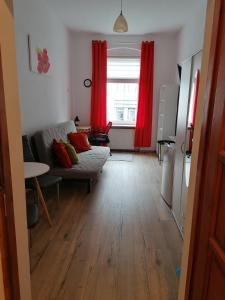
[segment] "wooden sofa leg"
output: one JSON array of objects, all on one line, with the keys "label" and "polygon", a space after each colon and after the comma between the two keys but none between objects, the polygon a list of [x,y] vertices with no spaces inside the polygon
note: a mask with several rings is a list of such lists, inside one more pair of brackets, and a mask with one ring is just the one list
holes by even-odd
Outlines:
[{"label": "wooden sofa leg", "polygon": [[90,179],[88,181],[88,193],[91,193],[93,185],[93,181],[94,180]]}]

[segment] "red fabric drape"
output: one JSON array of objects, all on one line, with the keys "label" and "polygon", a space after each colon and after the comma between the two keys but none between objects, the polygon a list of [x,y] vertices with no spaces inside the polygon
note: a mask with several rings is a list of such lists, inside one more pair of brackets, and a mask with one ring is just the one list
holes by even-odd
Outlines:
[{"label": "red fabric drape", "polygon": [[193,106],[194,104],[193,110],[192,119],[189,130],[190,130],[189,141],[189,148],[190,152],[192,151],[193,141],[194,131],[195,123],[197,108],[198,95],[199,91],[200,76],[200,72],[201,71],[197,70],[195,76],[195,84],[194,99]]},{"label": "red fabric drape", "polygon": [[141,53],[141,65],[140,76],[139,89],[138,106],[136,126],[135,135],[135,139],[134,143],[135,147],[150,147],[151,145],[152,118],[153,100],[153,90],[154,68],[154,42],[152,41],[150,42],[142,42]]},{"label": "red fabric drape", "polygon": [[106,128],[106,95],[107,73],[107,41],[92,41],[92,79],[91,102],[91,126],[94,131],[103,130]]},{"label": "red fabric drape", "polygon": [[195,84],[194,102],[194,106],[192,119],[192,123],[193,127],[195,126],[195,122],[196,116],[197,106],[198,94],[199,90],[200,76],[200,72],[198,69],[196,72],[195,79],[196,83]]}]

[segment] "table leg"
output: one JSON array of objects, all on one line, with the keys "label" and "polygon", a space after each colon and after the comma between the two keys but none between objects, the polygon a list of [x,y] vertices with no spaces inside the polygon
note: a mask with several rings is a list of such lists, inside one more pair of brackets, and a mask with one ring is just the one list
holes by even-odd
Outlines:
[{"label": "table leg", "polygon": [[49,214],[48,209],[45,202],[40,186],[38,181],[36,177],[34,177],[34,183],[37,191],[38,197],[40,201],[42,207],[47,218],[48,222],[50,226],[53,226],[53,224]]},{"label": "table leg", "polygon": [[161,165],[161,144],[159,144],[159,162]]},{"label": "table leg", "polygon": [[57,208],[59,208],[60,198],[59,184],[59,181],[56,185],[57,189]]}]

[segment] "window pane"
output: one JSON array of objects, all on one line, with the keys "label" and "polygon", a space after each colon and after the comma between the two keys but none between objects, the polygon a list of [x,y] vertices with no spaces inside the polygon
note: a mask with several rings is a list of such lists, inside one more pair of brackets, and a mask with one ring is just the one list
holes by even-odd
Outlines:
[{"label": "window pane", "polygon": [[138,87],[138,83],[107,83],[107,117],[108,121],[112,121],[115,124],[135,124],[136,120],[137,109]]},{"label": "window pane", "polygon": [[138,79],[140,75],[140,59],[138,58],[108,58],[107,63],[107,78],[110,79]]}]

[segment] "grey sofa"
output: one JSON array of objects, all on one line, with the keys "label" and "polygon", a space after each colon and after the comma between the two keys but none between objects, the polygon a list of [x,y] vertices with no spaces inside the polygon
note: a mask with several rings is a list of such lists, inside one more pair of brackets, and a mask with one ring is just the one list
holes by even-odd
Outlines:
[{"label": "grey sofa", "polygon": [[97,178],[110,154],[110,149],[107,147],[96,146],[92,146],[92,149],[78,154],[79,162],[78,164],[69,169],[63,168],[56,165],[52,153],[52,145],[53,139],[59,140],[68,141],[67,134],[71,132],[76,132],[76,128],[73,121],[69,121],[67,122],[61,123],[53,127],[44,130],[35,134],[33,138],[37,152],[40,162],[47,163],[50,167],[50,174],[52,175],[59,176],[65,179],[69,179],[84,180],[88,182],[88,189],[90,192],[92,184]]}]

